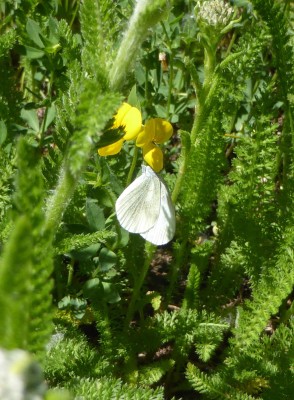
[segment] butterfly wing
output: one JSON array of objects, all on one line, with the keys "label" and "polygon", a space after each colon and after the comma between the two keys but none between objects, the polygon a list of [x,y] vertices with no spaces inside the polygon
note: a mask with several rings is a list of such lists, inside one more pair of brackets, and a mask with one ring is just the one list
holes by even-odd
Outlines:
[{"label": "butterfly wing", "polygon": [[160,190],[161,194],[160,199],[160,209],[158,218],[156,222],[147,232],[141,233],[141,236],[146,240],[156,245],[163,245],[169,242],[173,238],[175,231],[176,222],[175,217],[175,210],[169,193],[167,188],[164,183],[160,179]]},{"label": "butterfly wing", "polygon": [[115,208],[118,220],[121,226],[128,231],[134,233],[142,233],[148,231],[155,224],[158,219],[161,201],[160,198],[161,193],[160,190],[161,181],[155,173],[151,174],[146,168],[142,168],[142,175],[133,181],[122,193],[117,200]]}]

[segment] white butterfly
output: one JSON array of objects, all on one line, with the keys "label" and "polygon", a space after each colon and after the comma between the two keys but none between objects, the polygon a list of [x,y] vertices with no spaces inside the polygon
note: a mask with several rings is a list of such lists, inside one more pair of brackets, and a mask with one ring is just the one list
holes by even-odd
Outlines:
[{"label": "white butterfly", "polygon": [[118,198],[116,202],[116,212],[118,220],[121,226],[128,231],[134,233],[138,233],[146,240],[156,245],[162,245],[167,243],[173,238],[175,231],[175,210],[169,193],[165,183],[149,166],[142,166],[142,174],[129,185]]}]

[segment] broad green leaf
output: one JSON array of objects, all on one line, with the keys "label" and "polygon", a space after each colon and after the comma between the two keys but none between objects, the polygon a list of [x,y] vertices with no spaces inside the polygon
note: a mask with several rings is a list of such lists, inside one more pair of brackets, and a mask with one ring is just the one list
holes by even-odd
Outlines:
[{"label": "broad green leaf", "polygon": [[58,21],[54,18],[50,16],[49,19],[49,39],[52,43],[56,43],[59,41],[58,26]]},{"label": "broad green leaf", "polygon": [[21,116],[27,123],[29,127],[37,133],[39,132],[39,121],[37,115],[36,110],[30,110],[22,109],[21,112]]},{"label": "broad green leaf", "polygon": [[126,246],[128,244],[130,235],[128,234],[130,233],[121,227],[120,228],[120,242],[118,244],[118,248],[122,248]]},{"label": "broad green leaf", "polygon": [[87,199],[86,202],[86,215],[88,223],[92,231],[98,231],[104,229],[105,225],[105,219],[103,211],[97,204],[97,201],[96,201],[92,199]]},{"label": "broad green leaf", "polygon": [[117,258],[116,254],[110,250],[106,248],[102,248],[100,252],[99,257],[100,269],[103,271],[107,271],[113,267],[116,264]]},{"label": "broad green leaf", "polygon": [[35,59],[42,58],[44,56],[45,52],[36,48],[34,48],[30,46],[25,46],[26,52],[27,57],[30,59]]},{"label": "broad green leaf", "polygon": [[47,115],[45,123],[45,131],[53,121],[54,120],[56,115],[56,111],[54,103],[48,108]]},{"label": "broad green leaf", "polygon": [[137,90],[136,85],[134,85],[131,90],[127,101],[131,106],[136,107],[139,109],[140,109],[140,104],[139,100],[137,96]]},{"label": "broad green leaf", "polygon": [[76,318],[81,319],[85,314],[85,313],[87,306],[87,301],[84,299],[78,298],[74,298],[70,296],[65,296],[65,297],[61,299],[58,303],[58,308],[61,309],[67,309],[72,310],[72,311]]},{"label": "broad green leaf", "polygon": [[74,250],[69,253],[70,256],[72,257],[76,260],[83,261],[88,259],[96,255],[101,245],[100,243],[96,243],[98,244],[93,244],[83,249],[79,250]]},{"label": "broad green leaf", "polygon": [[116,289],[114,284],[107,282],[102,282],[103,287],[104,291],[104,300],[111,304],[119,302],[121,299],[121,298],[117,290]]},{"label": "broad green leaf", "polygon": [[103,287],[99,279],[98,278],[94,278],[85,282],[83,286],[83,293],[85,297],[91,301],[94,308],[99,309],[101,306],[101,300],[103,301],[104,296],[104,292]]},{"label": "broad green leaf", "polygon": [[85,297],[86,298],[90,298],[88,299],[94,300],[97,298],[97,294],[101,293],[102,286],[100,281],[98,278],[94,278],[85,282],[85,283],[83,286],[83,293]]},{"label": "broad green leaf", "polygon": [[40,27],[38,23],[33,20],[29,18],[26,25],[26,29],[30,39],[38,46],[41,48],[44,48],[44,45],[40,37],[40,35],[42,32]]},{"label": "broad green leaf", "polygon": [[26,51],[27,55],[27,57],[31,59],[32,60],[38,58],[42,58],[44,56],[45,52],[42,50],[40,50],[35,47],[29,46],[25,46]]}]

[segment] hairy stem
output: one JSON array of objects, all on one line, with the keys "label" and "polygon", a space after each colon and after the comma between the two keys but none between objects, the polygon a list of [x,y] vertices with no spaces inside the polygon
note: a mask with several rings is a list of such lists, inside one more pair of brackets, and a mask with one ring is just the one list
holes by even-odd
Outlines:
[{"label": "hairy stem", "polygon": [[137,2],[132,16],[129,23],[129,26],[125,34],[109,74],[110,83],[111,87],[115,90],[119,89],[123,84],[124,79],[132,64],[143,40],[144,40],[147,35],[149,30],[158,22],[162,19],[165,14],[166,6],[166,0],[142,0]]},{"label": "hairy stem", "polygon": [[61,173],[57,187],[54,193],[49,202],[46,212],[46,220],[44,230],[46,231],[55,232],[57,229],[62,218],[64,212],[71,198],[76,186],[76,181],[68,169],[64,167]]}]

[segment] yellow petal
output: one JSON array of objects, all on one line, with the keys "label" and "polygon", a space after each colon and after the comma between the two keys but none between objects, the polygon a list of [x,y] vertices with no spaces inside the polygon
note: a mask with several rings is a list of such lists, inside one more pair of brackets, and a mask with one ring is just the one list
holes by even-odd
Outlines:
[{"label": "yellow petal", "polygon": [[115,116],[114,117],[114,122],[113,127],[116,128],[117,128],[123,125],[123,119],[126,114],[132,107],[127,103],[123,103],[121,107],[118,110]]},{"label": "yellow petal", "polygon": [[117,113],[114,118],[113,128],[123,127],[125,132],[124,139],[127,140],[134,140],[142,128],[142,119],[141,112],[135,107],[133,107],[127,103],[123,103],[123,105],[119,109]]},{"label": "yellow petal", "polygon": [[149,129],[147,132],[144,126],[139,133],[136,140],[136,146],[138,147],[142,147],[152,142],[153,138],[152,131]]},{"label": "yellow petal", "polygon": [[115,154],[119,153],[122,147],[124,140],[125,139],[120,139],[120,140],[112,144],[98,149],[98,154],[101,156],[115,155]]},{"label": "yellow petal", "polygon": [[146,163],[150,165],[155,172],[159,172],[163,167],[163,154],[160,148],[156,146],[152,143],[148,143],[147,145],[143,147],[143,156]]},{"label": "yellow petal", "polygon": [[150,124],[150,128],[152,125],[153,135],[153,141],[156,143],[160,144],[166,141],[172,136],[173,132],[173,128],[171,124],[167,121],[163,119],[159,118],[155,118],[150,120],[146,123],[145,129],[149,128],[146,126]]},{"label": "yellow petal", "polygon": [[137,108],[133,107],[131,107],[131,108],[124,116],[122,120],[122,124],[125,128],[124,129],[126,133],[124,136],[125,141],[126,140],[131,140],[135,139],[142,128],[142,118],[141,113]]}]

